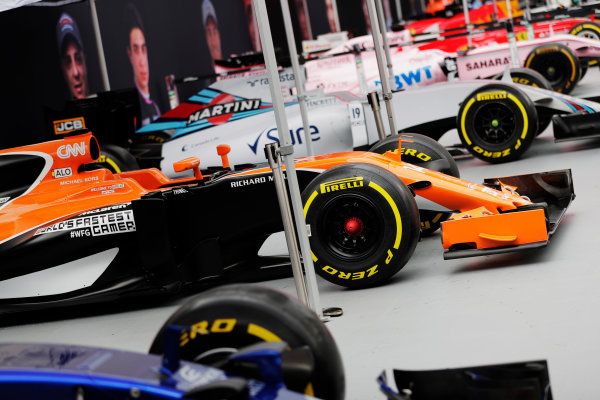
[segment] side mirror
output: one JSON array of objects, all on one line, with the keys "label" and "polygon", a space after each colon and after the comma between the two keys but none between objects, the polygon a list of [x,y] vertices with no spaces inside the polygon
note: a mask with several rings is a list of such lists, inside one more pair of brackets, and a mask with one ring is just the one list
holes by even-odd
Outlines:
[{"label": "side mirror", "polygon": [[195,157],[192,157],[173,163],[173,167],[175,172],[181,172],[192,169],[194,173],[194,175],[197,180],[201,180],[204,178],[200,170],[200,160]]}]

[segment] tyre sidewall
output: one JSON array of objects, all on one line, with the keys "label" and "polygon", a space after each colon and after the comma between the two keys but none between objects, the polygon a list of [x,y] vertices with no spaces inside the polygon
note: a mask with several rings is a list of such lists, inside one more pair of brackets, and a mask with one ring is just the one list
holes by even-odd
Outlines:
[{"label": "tyre sidewall", "polygon": [[114,173],[118,173],[140,169],[139,165],[134,156],[125,149],[119,146],[107,144],[100,146],[101,155],[95,162],[103,167],[108,169]]},{"label": "tyre sidewall", "polygon": [[437,141],[424,135],[416,133],[404,133],[397,135],[392,135],[378,142],[369,149],[370,152],[374,152],[379,154],[383,154],[388,151],[394,152],[398,150],[399,137],[403,138],[401,153],[401,157],[402,161],[417,165],[423,164],[425,162],[433,161],[441,159],[446,159],[451,167],[448,170],[438,171],[456,177],[460,177],[460,173],[456,162],[446,149]]},{"label": "tyre sidewall", "polygon": [[[346,164],[331,169],[316,177],[303,192],[304,212],[307,224],[312,228],[310,241],[315,269],[320,276],[333,283],[351,288],[369,287],[383,282],[391,277],[404,266],[414,251],[419,235],[419,223],[418,210],[412,194],[400,179],[382,168],[366,164]],[[348,253],[340,255],[330,233],[335,228],[327,218],[335,218],[341,204],[358,200],[363,206],[368,204],[366,212],[373,218],[368,218],[365,222],[369,240],[368,250],[356,256]],[[341,182],[345,182],[346,188],[341,189]]]},{"label": "tyre sidewall", "polygon": [[195,357],[211,349],[226,348],[238,349],[256,343],[270,341],[285,341],[291,349],[307,345],[315,358],[315,370],[310,382],[318,398],[342,399],[345,385],[342,361],[338,348],[329,332],[314,313],[286,294],[254,285],[244,285],[234,284],[210,290],[189,300],[170,317],[153,341],[150,353],[162,354],[164,329],[170,325],[184,326],[189,331],[181,336],[180,353],[182,359],[193,361]]},{"label": "tyre sidewall", "polygon": [[600,25],[591,21],[579,23],[572,27],[568,33],[577,36],[587,37],[594,36],[593,39],[600,39]]},{"label": "tyre sidewall", "polygon": [[554,90],[550,84],[546,78],[539,72],[529,68],[511,68],[510,73],[511,77],[514,83],[540,88],[548,90]]},{"label": "tyre sidewall", "polygon": [[[496,163],[511,161],[520,157],[528,148],[536,135],[538,126],[537,112],[533,103],[522,91],[515,87],[501,83],[496,83],[481,87],[470,94],[462,103],[458,115],[457,124],[461,141],[466,148],[475,156],[487,162]],[[487,142],[477,134],[475,127],[477,115],[484,107],[499,103],[511,110],[515,119],[515,128],[511,135],[509,140],[501,144],[492,144]]]},{"label": "tyre sidewall", "polygon": [[[558,42],[553,44],[547,44],[539,46],[532,51],[526,58],[524,66],[537,71],[547,78],[556,92],[567,94],[571,92],[579,80],[581,75],[581,68],[578,59],[573,51],[568,47]],[[552,79],[544,74],[544,70],[541,64],[547,64],[550,58],[553,64],[564,70],[565,78],[553,84]]]}]

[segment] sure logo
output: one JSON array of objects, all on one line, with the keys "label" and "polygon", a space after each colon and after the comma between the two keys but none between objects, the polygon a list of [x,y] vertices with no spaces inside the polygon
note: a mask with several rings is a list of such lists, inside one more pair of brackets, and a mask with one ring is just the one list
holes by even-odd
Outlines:
[{"label": "sure logo", "polygon": [[54,130],[56,135],[64,134],[75,130],[82,129],[86,128],[85,121],[83,117],[79,117],[75,118],[67,119],[55,121],[53,122],[54,126]]},{"label": "sure logo", "polygon": [[57,156],[62,159],[66,159],[72,157],[76,157],[80,155],[86,155],[86,146],[84,141],[79,143],[69,144],[61,146],[57,149]]}]

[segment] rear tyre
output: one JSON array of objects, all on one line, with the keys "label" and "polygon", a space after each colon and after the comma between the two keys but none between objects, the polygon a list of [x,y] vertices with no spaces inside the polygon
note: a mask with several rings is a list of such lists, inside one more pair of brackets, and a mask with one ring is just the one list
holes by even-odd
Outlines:
[{"label": "rear tyre", "polygon": [[[541,74],[533,69],[525,68],[514,68],[510,71],[513,82],[529,86],[536,87],[552,91],[554,90],[547,79]],[[538,115],[538,129],[536,136],[544,132],[551,122],[552,114],[547,114],[545,115]]]},{"label": "rear tyre", "polygon": [[553,89],[548,80],[539,72],[529,68],[510,68],[510,74],[513,82],[529,86],[542,88],[549,90],[553,90]]},{"label": "rear tyre", "polygon": [[495,83],[483,86],[472,92],[463,102],[460,107],[457,122],[458,132],[462,143],[474,156],[491,163],[500,163],[518,159],[527,149],[531,144],[538,130],[537,112],[533,103],[523,92],[516,87],[502,83]]},{"label": "rear tyre", "polygon": [[345,164],[333,168],[317,176],[305,189],[302,196],[305,218],[311,229],[310,243],[316,271],[323,278],[338,285],[354,288],[369,287],[386,281],[403,267],[414,252],[419,236],[419,214],[413,195],[406,185],[396,176],[383,168],[367,164]]},{"label": "rear tyre", "polygon": [[524,66],[540,72],[549,82],[552,87],[556,92],[568,94],[573,90],[581,75],[581,68],[576,55],[570,48],[562,44],[556,43],[554,44],[547,44],[539,46],[530,53],[525,61]]},{"label": "rear tyre", "polygon": [[188,328],[189,332],[182,335],[180,343],[180,355],[183,359],[207,365],[218,364],[237,349],[260,342],[285,341],[292,350],[307,345],[315,359],[315,368],[308,384],[302,388],[293,387],[287,381],[295,381],[284,374],[284,381],[288,388],[326,399],[343,399],[345,387],[343,367],[340,354],[335,342],[326,328],[314,313],[287,295],[273,290],[253,285],[233,284],[212,289],[190,299],[167,320],[155,338],[150,349],[150,353],[161,354],[163,350],[164,331],[168,325],[176,325]]},{"label": "rear tyre", "polygon": [[[399,138],[403,139],[401,154],[402,161],[417,165],[429,169],[441,172],[448,175],[459,178],[460,176],[459,170],[456,162],[447,150],[438,142],[426,136],[415,133],[406,133],[408,134],[393,135],[382,140],[375,144],[369,151],[382,154],[388,151],[397,152],[398,148]],[[422,236],[426,236],[430,235],[439,229],[443,221],[450,217],[451,213],[420,209],[419,212],[421,231]]]},{"label": "rear tyre", "polygon": [[569,34],[577,36],[584,37],[592,39],[600,40],[600,24],[590,21],[584,22],[577,24],[570,29]]},{"label": "rear tyre", "polygon": [[109,169],[113,173],[118,173],[140,169],[137,161],[131,153],[125,149],[119,146],[108,144],[100,146],[101,155],[95,162],[101,166],[101,167]]}]

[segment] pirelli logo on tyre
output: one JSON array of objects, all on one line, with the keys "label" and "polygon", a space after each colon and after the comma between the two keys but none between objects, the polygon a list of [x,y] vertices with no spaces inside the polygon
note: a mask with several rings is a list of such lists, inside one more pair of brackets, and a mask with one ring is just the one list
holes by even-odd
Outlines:
[{"label": "pirelli logo on tyre", "polygon": [[557,52],[559,51],[559,47],[557,46],[549,46],[547,47],[542,47],[535,50],[535,53],[538,54],[542,54],[546,53]]},{"label": "pirelli logo on tyre", "polygon": [[478,93],[476,97],[477,102],[478,101],[484,101],[502,99],[506,99],[507,97],[507,92],[505,91],[490,91],[488,92]]},{"label": "pirelli logo on tyre", "polygon": [[321,194],[322,194],[354,188],[361,187],[364,185],[363,177],[355,177],[353,178],[348,178],[327,182],[320,185],[320,190]]}]

